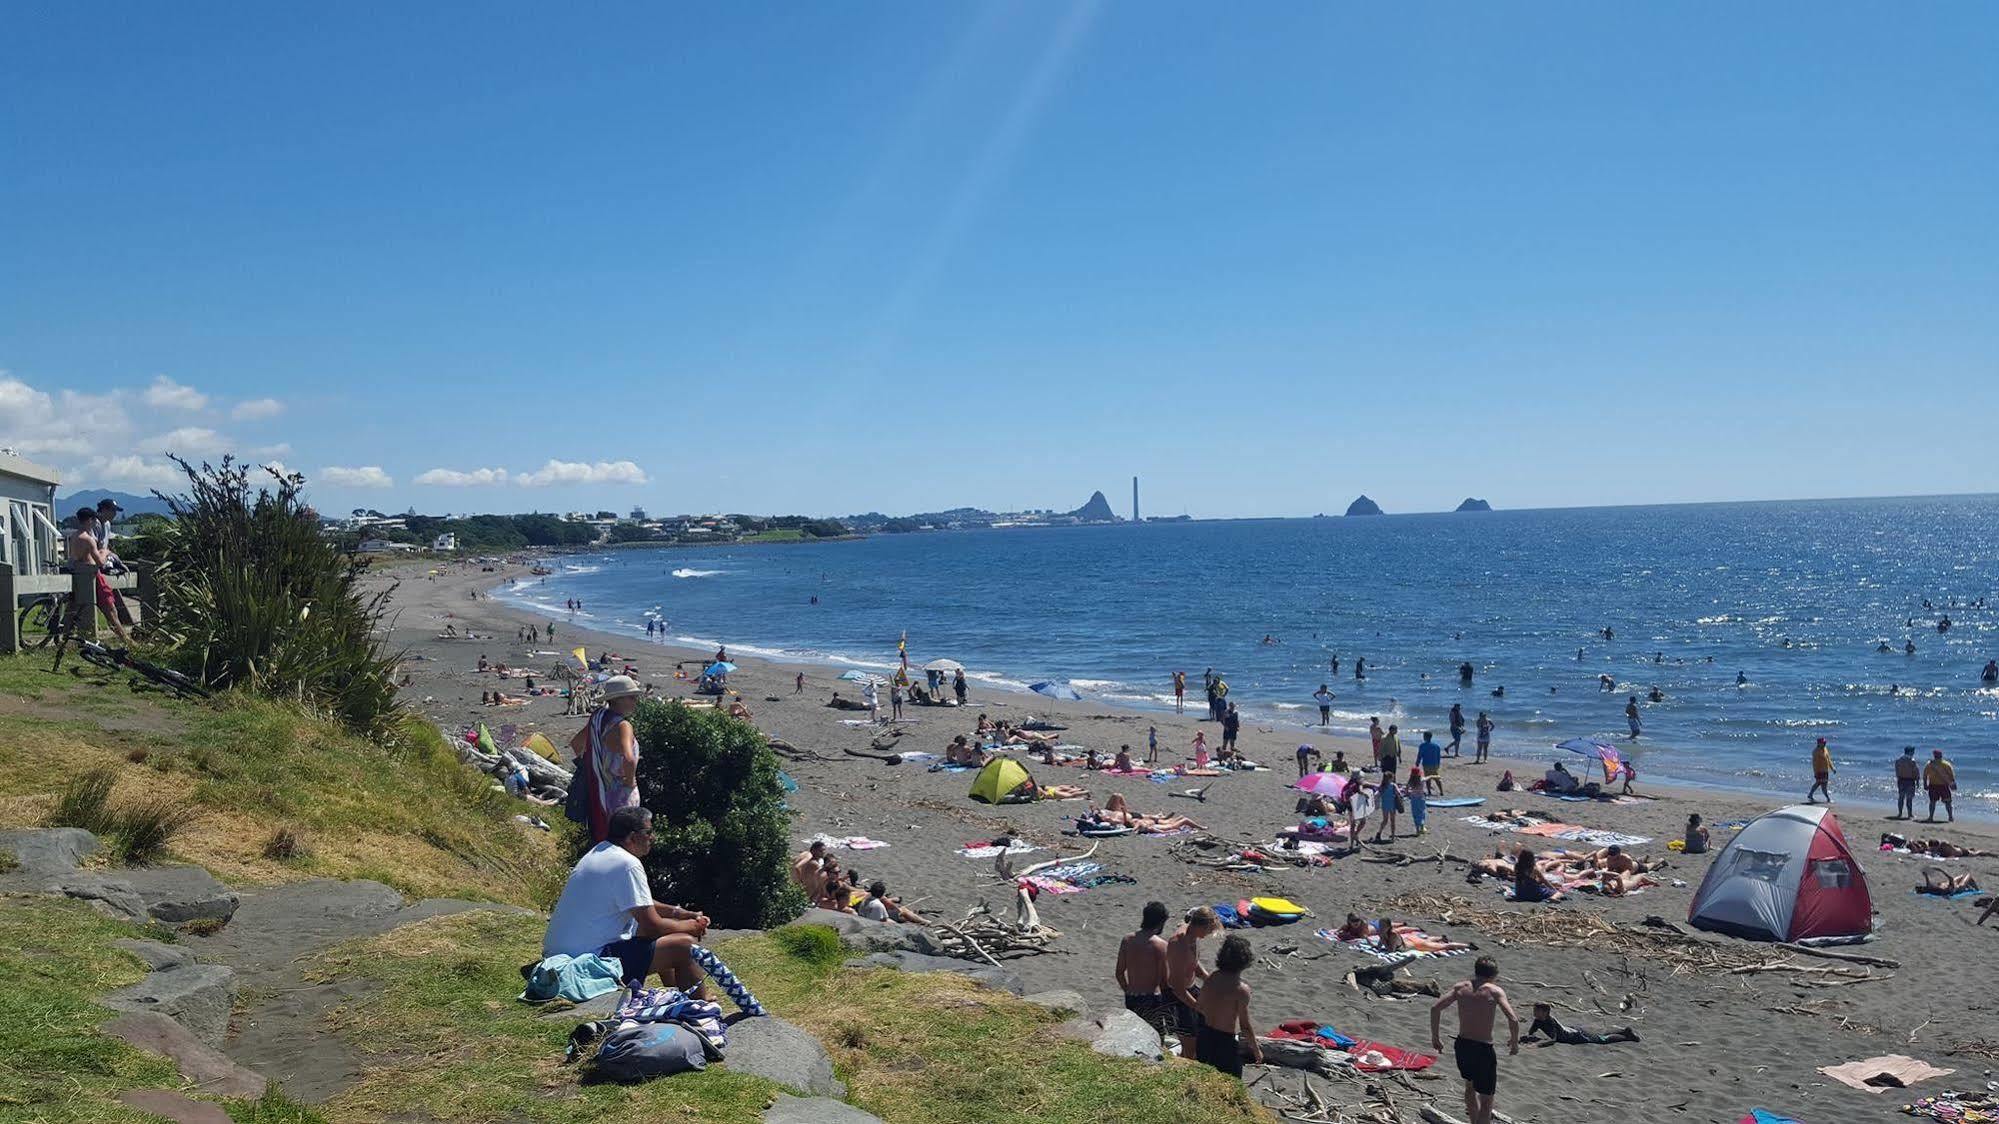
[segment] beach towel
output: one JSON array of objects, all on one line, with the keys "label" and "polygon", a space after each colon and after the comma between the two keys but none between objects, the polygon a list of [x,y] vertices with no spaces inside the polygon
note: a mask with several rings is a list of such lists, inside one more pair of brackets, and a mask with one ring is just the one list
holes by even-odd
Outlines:
[{"label": "beach towel", "polygon": [[1856,1089],[1878,1094],[1892,1088],[1905,1088],[1922,1081],[1951,1074],[1954,1070],[1935,1067],[1926,1062],[1903,1055],[1891,1054],[1830,1067],[1820,1067],[1817,1072]]},{"label": "beach towel", "polygon": [[1331,1049],[1346,1050],[1358,1041],[1342,1034],[1329,1026],[1310,1020],[1292,1020],[1280,1024],[1264,1036],[1272,1039],[1304,1042]]},{"label": "beach towel", "polygon": [[1437,1060],[1435,1056],[1410,1051],[1368,1040],[1356,1040],[1347,1050],[1356,1068],[1364,1072],[1381,1072],[1395,1070],[1417,1071],[1429,1068]]},{"label": "beach towel", "polygon": [[1751,1110],[1750,1114],[1742,1118],[1737,1124],[1801,1124],[1793,1118],[1778,1115],[1757,1107]]},{"label": "beach towel", "polygon": [[1150,776],[1152,771],[1141,768],[1123,769],[1107,768],[1098,771],[1106,776],[1135,777]]},{"label": "beach towel", "polygon": [[1953,901],[1979,897],[1987,892],[1976,887],[1947,894],[1924,887],[1919,886],[1912,890],[1913,894],[1921,898],[1933,900]]},{"label": "beach towel", "polygon": [[957,853],[962,857],[973,859],[981,859],[994,858],[1001,854],[1003,849],[1006,854],[1021,854],[1039,850],[1042,848],[1014,840],[1003,848],[989,843],[973,844],[958,849]]},{"label": "beach towel", "polygon": [[518,998],[525,1002],[539,1004],[559,999],[579,1003],[622,988],[622,963],[595,954],[573,957],[560,954],[542,959],[530,972],[524,991]]},{"label": "beach towel", "polygon": [[1159,831],[1149,830],[1141,833],[1141,838],[1152,839],[1162,839],[1195,834],[1195,829],[1188,827],[1175,828],[1177,829]]},{"label": "beach towel", "polygon": [[841,837],[834,837],[824,833],[818,833],[806,840],[806,847],[817,842],[830,849],[870,850],[890,847],[889,843],[871,839],[865,836]]},{"label": "beach towel", "polygon": [[1463,797],[1441,798],[1432,797],[1427,800],[1428,808],[1456,808],[1481,806],[1486,802],[1484,797]]},{"label": "beach towel", "polygon": [[1180,770],[1178,774],[1184,776],[1217,777],[1222,775],[1222,770],[1207,768],[1189,768]]},{"label": "beach towel", "polygon": [[1064,895],[1081,893],[1083,888],[1063,880],[1049,877],[1045,875],[1038,874],[1027,876],[1021,880],[1024,884],[1028,884],[1043,892],[1055,895]]},{"label": "beach towel", "polygon": [[1340,939],[1335,929],[1327,928],[1315,931],[1315,937],[1340,945],[1383,961],[1398,964],[1420,959],[1455,957],[1465,955],[1473,949],[1439,950],[1436,946],[1440,946],[1445,942],[1419,929],[1399,928],[1405,947],[1394,952],[1384,952],[1375,936],[1351,940]]},{"label": "beach towel", "polygon": [[1125,825],[1117,825],[1094,822],[1079,822],[1074,833],[1085,837],[1096,838],[1124,836],[1134,834],[1136,829]]}]

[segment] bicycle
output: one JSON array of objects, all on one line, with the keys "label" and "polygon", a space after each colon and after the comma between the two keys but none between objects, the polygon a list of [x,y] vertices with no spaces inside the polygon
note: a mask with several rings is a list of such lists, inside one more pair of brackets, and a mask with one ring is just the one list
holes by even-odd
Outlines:
[{"label": "bicycle", "polygon": [[[108,647],[90,639],[78,638],[76,642],[80,658],[108,672],[128,671],[139,677],[130,681],[130,687],[135,692],[158,689],[182,699],[209,699],[212,693],[197,681],[182,673],[133,655],[128,649]],[[62,646],[58,648],[57,659],[59,665],[63,650],[71,637],[65,636]]]},{"label": "bicycle", "polygon": [[20,609],[18,615],[18,635],[22,650],[40,649],[59,639],[68,626],[72,615],[72,595],[68,593],[46,595],[36,598]]}]

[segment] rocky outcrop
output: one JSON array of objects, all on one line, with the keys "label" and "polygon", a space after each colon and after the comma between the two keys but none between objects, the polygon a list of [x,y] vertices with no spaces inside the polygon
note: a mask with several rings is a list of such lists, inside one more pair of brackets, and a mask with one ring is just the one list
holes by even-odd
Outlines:
[{"label": "rocky outcrop", "polygon": [[1117,522],[1118,517],[1109,505],[1106,496],[1100,491],[1095,491],[1083,506],[1069,514],[1081,522]]},{"label": "rocky outcrop", "polygon": [[761,1115],[762,1124],[883,1124],[880,1118],[838,1101],[822,1097],[802,1098],[780,1093],[775,1101]]},{"label": "rocky outcrop", "polygon": [[1455,510],[1459,512],[1489,512],[1493,510],[1490,504],[1485,499],[1467,498]]},{"label": "rocky outcrop", "polygon": [[1116,1057],[1137,1057],[1163,1062],[1165,1050],[1160,1036],[1143,1018],[1128,1010],[1119,1008],[1100,1016],[1075,1018],[1062,1025],[1062,1034],[1088,1043],[1095,1052]]},{"label": "rocky outcrop", "polygon": [[227,1033],[236,984],[236,973],[226,966],[185,961],[150,973],[139,982],[106,994],[99,1002],[115,1011],[158,1014],[179,1022],[201,1042],[211,1047],[220,1046]]},{"label": "rocky outcrop", "polygon": [[723,1063],[729,1071],[762,1077],[785,1087],[818,1096],[839,1098],[845,1095],[845,1086],[834,1078],[830,1057],[816,1038],[798,1026],[775,1016],[740,1019],[728,1028],[728,1040]]},{"label": "rocky outcrop", "polygon": [[239,1065],[208,1044],[201,1041],[183,1024],[160,1013],[147,1011],[122,1014],[103,1024],[100,1030],[141,1050],[167,1058],[186,1081],[205,1095],[254,1099],[264,1094],[267,1083],[263,1077]]},{"label": "rocky outcrop", "polygon": [[12,879],[43,879],[63,875],[75,870],[81,861],[98,849],[98,841],[90,832],[75,828],[41,829],[0,831],[0,852],[6,852],[14,858],[17,867],[8,875]]},{"label": "rocky outcrop", "polygon": [[1345,513],[1348,516],[1379,515],[1383,514],[1382,509],[1371,499],[1363,494],[1350,504]]}]

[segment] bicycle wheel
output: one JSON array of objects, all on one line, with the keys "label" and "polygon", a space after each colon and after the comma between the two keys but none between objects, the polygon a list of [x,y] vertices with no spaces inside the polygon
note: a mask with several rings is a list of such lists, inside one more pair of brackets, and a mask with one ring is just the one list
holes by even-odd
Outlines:
[{"label": "bicycle wheel", "polygon": [[77,643],[79,656],[87,662],[110,671],[121,670],[121,661],[118,653],[94,641],[80,639]]},{"label": "bicycle wheel", "polygon": [[23,649],[38,649],[46,647],[55,640],[63,625],[62,615],[67,607],[67,599],[50,594],[36,599],[20,609],[18,617],[20,644]]},{"label": "bicycle wheel", "polygon": [[195,680],[179,672],[142,659],[128,659],[131,667],[145,678],[180,697],[205,699],[210,697],[210,692]]}]

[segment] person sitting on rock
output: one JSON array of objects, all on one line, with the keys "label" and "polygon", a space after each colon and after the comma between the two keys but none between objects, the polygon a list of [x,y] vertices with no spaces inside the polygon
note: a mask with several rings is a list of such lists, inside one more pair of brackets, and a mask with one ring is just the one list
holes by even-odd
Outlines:
[{"label": "person sitting on rock", "polygon": [[903,923],[928,926],[929,922],[919,914],[903,905],[899,900],[889,896],[884,881],[876,880],[869,885],[866,898],[854,911],[863,917],[877,921]]},{"label": "person sitting on rock", "polygon": [[542,957],[598,955],[620,963],[625,984],[642,984],[649,975],[658,975],[663,984],[691,993],[700,986],[704,974],[695,957],[696,943],[709,930],[708,916],[653,900],[641,858],[649,852],[653,841],[652,814],[643,807],[625,807],[611,814],[609,838],[590,849],[572,871],[550,916],[542,948]]}]

